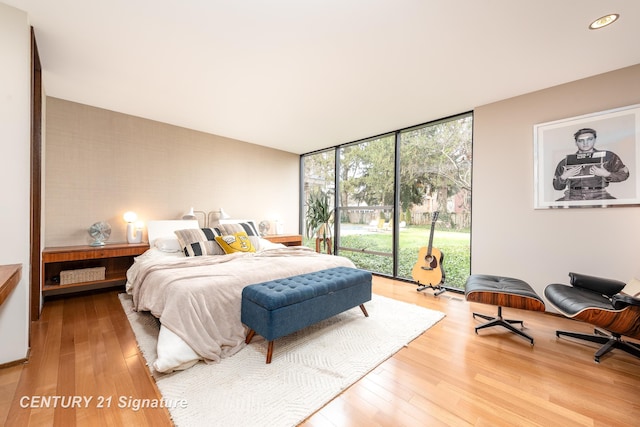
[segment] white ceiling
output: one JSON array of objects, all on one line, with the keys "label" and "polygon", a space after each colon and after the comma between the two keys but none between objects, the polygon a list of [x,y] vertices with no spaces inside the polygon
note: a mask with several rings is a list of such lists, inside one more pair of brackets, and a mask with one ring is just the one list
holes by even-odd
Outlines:
[{"label": "white ceiling", "polygon": [[[477,106],[616,69],[640,63],[640,1],[636,0],[286,0],[54,0],[1,0],[7,4],[27,12],[38,42],[46,94],[55,97],[297,153],[307,152],[472,110]],[[621,13],[621,19],[610,27],[596,31],[587,29],[589,22],[608,13]]]}]

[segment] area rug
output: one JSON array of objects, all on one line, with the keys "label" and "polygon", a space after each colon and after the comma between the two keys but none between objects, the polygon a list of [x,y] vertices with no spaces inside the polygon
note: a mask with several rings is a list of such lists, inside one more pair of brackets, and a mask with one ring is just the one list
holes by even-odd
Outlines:
[{"label": "area rug", "polygon": [[257,335],[249,345],[235,355],[215,364],[199,363],[187,370],[166,374],[155,372],[150,364],[155,360],[159,323],[152,315],[133,311],[130,295],[121,294],[120,299],[137,339],[139,347],[166,402],[184,401],[186,405],[169,408],[174,423],[179,427],[196,426],[259,426],[288,427],[297,425],[444,317],[443,313],[376,295],[365,305],[370,316],[366,318],[358,307],[275,341],[272,364],[265,364],[267,342]]}]

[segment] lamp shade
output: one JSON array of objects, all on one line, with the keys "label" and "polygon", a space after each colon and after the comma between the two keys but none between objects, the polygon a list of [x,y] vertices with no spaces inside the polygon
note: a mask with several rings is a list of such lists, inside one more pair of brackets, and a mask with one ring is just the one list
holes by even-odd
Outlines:
[{"label": "lamp shade", "polygon": [[197,219],[196,215],[195,214],[194,209],[195,208],[191,207],[189,212],[184,215],[183,215],[182,219],[185,220],[193,220]]},{"label": "lamp shade", "polygon": [[137,215],[135,212],[129,211],[123,215],[123,219],[128,223],[132,223],[136,221],[137,219]]}]

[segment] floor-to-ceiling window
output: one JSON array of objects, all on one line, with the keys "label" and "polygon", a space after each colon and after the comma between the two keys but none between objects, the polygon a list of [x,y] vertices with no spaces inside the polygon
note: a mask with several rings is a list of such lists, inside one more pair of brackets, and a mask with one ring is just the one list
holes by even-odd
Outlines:
[{"label": "floor-to-ceiling window", "polygon": [[[323,237],[330,237],[334,235],[332,227],[320,228],[319,224],[323,223],[322,216],[324,211],[330,211],[329,225],[333,226],[334,218],[333,214],[335,203],[335,148],[301,156],[301,169],[302,173],[301,182],[301,199],[303,203],[301,210],[301,222],[303,226],[306,245],[312,247],[317,247],[324,252],[333,250],[333,241]],[[323,210],[318,208],[318,204],[326,201],[326,206]],[[316,237],[321,240],[316,242]]]},{"label": "floor-to-ceiling window", "polygon": [[[402,279],[413,280],[412,271],[421,249],[436,250],[443,255],[443,267],[446,287],[463,288],[470,269],[472,112],[453,117],[346,144],[327,150],[302,156],[302,223],[307,225],[310,202],[315,202],[318,195],[324,196],[333,214],[330,228],[332,241],[323,236],[319,239],[323,243],[330,242],[332,251],[353,260],[358,267],[380,274]],[[308,246],[316,247],[318,236],[306,227]]]},{"label": "floor-to-ceiling window", "polygon": [[[400,261],[397,277],[412,279],[412,267],[417,261],[416,247],[422,247],[435,248],[443,255],[442,267],[445,277],[445,286],[462,288],[470,272],[471,181],[472,115],[468,114],[416,127],[399,132],[399,167],[400,183],[399,206],[403,227],[400,227],[398,252]],[[431,235],[432,224],[434,231]],[[410,262],[412,256],[414,264]]]},{"label": "floor-to-ceiling window", "polygon": [[356,265],[386,275],[393,275],[393,230],[395,186],[395,136],[391,134],[340,147],[338,151],[339,166],[338,183],[339,192],[336,225],[337,253],[353,260]]}]

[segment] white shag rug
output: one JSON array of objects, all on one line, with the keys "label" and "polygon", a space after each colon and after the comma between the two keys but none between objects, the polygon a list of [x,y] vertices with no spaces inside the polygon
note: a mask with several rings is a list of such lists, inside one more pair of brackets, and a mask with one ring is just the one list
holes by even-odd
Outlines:
[{"label": "white shag rug", "polygon": [[444,317],[443,313],[376,295],[365,306],[370,316],[365,318],[359,306],[303,330],[276,340],[271,364],[266,364],[267,341],[256,335],[250,344],[233,356],[214,364],[198,363],[187,370],[166,374],[156,373],[150,365],[156,359],[156,345],[159,328],[159,321],[148,313],[133,312],[131,297],[120,293],[121,302],[134,331],[140,348],[163,396],[176,426],[211,426],[254,427],[258,426],[287,427],[297,425]]}]

